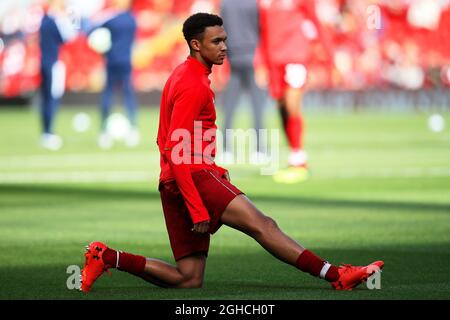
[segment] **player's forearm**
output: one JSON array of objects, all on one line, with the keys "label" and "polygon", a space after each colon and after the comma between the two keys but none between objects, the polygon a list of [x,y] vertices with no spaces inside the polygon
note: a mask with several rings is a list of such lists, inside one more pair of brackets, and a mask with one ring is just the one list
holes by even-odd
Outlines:
[{"label": "player's forearm", "polygon": [[176,165],[171,158],[170,151],[166,151],[166,158],[170,166],[173,175],[183,197],[190,214],[192,220],[194,224],[204,221],[208,221],[210,218],[208,212],[203,203],[194,183],[192,179],[191,173],[189,165],[181,163]]}]

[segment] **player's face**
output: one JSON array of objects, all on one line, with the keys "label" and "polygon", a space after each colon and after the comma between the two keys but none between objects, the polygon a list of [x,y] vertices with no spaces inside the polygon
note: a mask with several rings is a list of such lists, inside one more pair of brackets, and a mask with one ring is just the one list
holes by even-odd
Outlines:
[{"label": "player's face", "polygon": [[206,27],[204,33],[203,38],[200,42],[199,47],[199,52],[203,59],[207,64],[212,66],[214,64],[219,65],[223,64],[224,60],[226,56],[227,48],[226,43],[227,35],[223,27],[224,26],[213,26],[209,27]]}]

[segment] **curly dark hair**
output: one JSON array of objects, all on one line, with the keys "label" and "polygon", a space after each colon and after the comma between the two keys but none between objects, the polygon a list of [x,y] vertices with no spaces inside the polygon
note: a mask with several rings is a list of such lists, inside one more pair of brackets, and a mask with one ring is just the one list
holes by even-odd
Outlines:
[{"label": "curly dark hair", "polygon": [[194,39],[201,40],[206,27],[215,26],[222,26],[223,22],[222,18],[217,15],[213,14],[205,13],[197,13],[192,15],[184,22],[183,27],[183,31],[184,37],[188,43],[190,48],[190,40]]}]

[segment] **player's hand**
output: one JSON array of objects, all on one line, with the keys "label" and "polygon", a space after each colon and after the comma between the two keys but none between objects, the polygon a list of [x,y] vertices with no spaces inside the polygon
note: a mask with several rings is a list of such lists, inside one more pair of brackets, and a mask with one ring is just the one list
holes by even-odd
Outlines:
[{"label": "player's hand", "polygon": [[226,170],[225,173],[224,172],[223,176],[229,183],[231,180],[229,174],[228,170],[227,172]]},{"label": "player's hand", "polygon": [[202,234],[208,232],[210,226],[210,222],[208,219],[207,221],[203,221],[196,224],[195,223],[193,227],[191,230],[194,232],[200,233]]}]

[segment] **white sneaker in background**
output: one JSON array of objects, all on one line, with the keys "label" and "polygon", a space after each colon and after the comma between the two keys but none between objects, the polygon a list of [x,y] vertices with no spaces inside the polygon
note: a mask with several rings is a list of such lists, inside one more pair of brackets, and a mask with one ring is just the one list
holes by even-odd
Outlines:
[{"label": "white sneaker in background", "polygon": [[135,147],[139,145],[141,138],[139,131],[135,128],[131,128],[133,129],[130,129],[126,137],[125,138],[125,144],[129,147]]},{"label": "white sneaker in background", "polygon": [[113,139],[108,133],[104,132],[102,132],[99,136],[97,141],[98,145],[101,149],[110,149],[113,145]]},{"label": "white sneaker in background", "polygon": [[307,154],[304,150],[300,150],[298,151],[291,151],[288,158],[288,164],[291,166],[297,167],[300,166],[305,165],[307,161]]},{"label": "white sneaker in background", "polygon": [[62,147],[63,143],[62,138],[54,134],[46,133],[41,136],[41,146],[49,150],[55,151],[60,149]]}]

